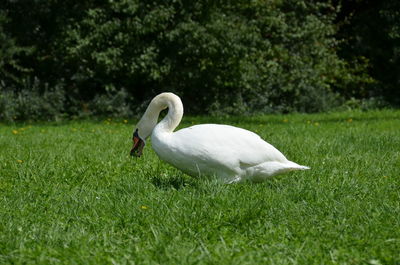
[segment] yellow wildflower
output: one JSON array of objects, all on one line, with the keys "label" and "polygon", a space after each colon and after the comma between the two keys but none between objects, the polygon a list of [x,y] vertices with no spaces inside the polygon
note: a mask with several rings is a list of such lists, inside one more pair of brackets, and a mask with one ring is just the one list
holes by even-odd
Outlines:
[{"label": "yellow wildflower", "polygon": [[12,133],[15,135],[19,133],[17,130],[12,130]]},{"label": "yellow wildflower", "polygon": [[123,120],[123,123],[126,123],[124,124],[128,123],[128,120]]},{"label": "yellow wildflower", "polygon": [[141,209],[146,210],[148,209],[148,206],[143,205],[142,204]]}]

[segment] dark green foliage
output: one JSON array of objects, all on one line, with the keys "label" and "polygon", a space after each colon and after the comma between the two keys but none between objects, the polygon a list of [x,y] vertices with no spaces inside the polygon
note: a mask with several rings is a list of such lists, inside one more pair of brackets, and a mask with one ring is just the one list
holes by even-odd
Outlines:
[{"label": "dark green foliage", "polygon": [[343,24],[339,32],[338,36],[344,39],[340,55],[349,61],[358,58],[363,58],[363,60],[368,60],[370,67],[367,73],[377,81],[361,90],[352,91],[354,96],[359,97],[382,97],[387,101],[395,105],[400,106],[400,9],[400,1],[386,0],[382,1],[358,0],[343,1],[342,6],[342,10],[339,17]]},{"label": "dark green foliage", "polygon": [[22,89],[18,92],[12,90],[8,90],[0,87],[0,120],[5,120],[9,121],[14,120],[27,120],[31,119],[36,120],[52,120],[61,118],[62,113],[65,111],[65,99],[66,101],[65,91],[61,85],[50,88],[45,84],[43,91],[39,88],[40,84],[38,80],[35,80],[32,84],[28,82],[21,84],[27,89]]},{"label": "dark green foliage", "polygon": [[[345,46],[335,38],[337,30],[338,19],[339,5],[324,1],[296,0],[216,1],[203,0],[194,2],[185,0],[151,1],[111,1],[97,2],[86,0],[78,3],[74,1],[17,1],[1,1],[0,27],[3,39],[7,39],[11,48],[1,48],[9,54],[1,60],[9,65],[18,65],[20,75],[11,78],[1,77],[2,88],[20,90],[33,88],[20,86],[28,80],[37,80],[39,96],[48,88],[58,87],[64,91],[65,99],[61,109],[71,115],[111,115],[129,115],[158,93],[164,91],[171,91],[180,95],[184,101],[186,111],[192,113],[239,113],[300,111],[312,112],[330,109],[353,97],[358,98],[378,97],[385,81],[377,75],[372,75],[378,83],[368,73],[369,67],[376,62],[363,53],[345,56],[354,46]],[[397,37],[395,12],[387,6],[379,10],[392,27],[389,34],[394,41]],[[22,52],[19,47],[29,47],[29,54]],[[345,60],[336,55],[340,47]],[[2,63],[0,71],[9,69]],[[345,15],[341,19],[346,22],[349,16]],[[117,102],[112,98],[119,94]]]},{"label": "dark green foliage", "polygon": [[88,114],[89,115],[113,117],[129,117],[133,115],[132,111],[130,108],[130,104],[131,98],[125,89],[117,91],[109,91],[105,94],[98,94],[91,100],[87,106]]},{"label": "dark green foliage", "polygon": [[24,77],[24,73],[29,72],[29,69],[21,65],[21,64],[17,56],[21,56],[29,54],[33,51],[31,48],[22,47],[16,44],[16,42],[4,28],[4,26],[9,20],[5,12],[0,9],[0,88],[5,82],[20,84]]},{"label": "dark green foliage", "polygon": [[110,91],[105,94],[96,95],[92,100],[85,102],[78,102],[68,103],[68,97],[66,96],[64,87],[61,85],[50,88],[46,84],[42,90],[39,80],[35,80],[34,84],[24,83],[24,87],[29,87],[29,89],[23,89],[20,91],[5,89],[0,87],[0,120],[9,121],[34,120],[58,120],[66,117],[64,115],[71,115],[82,118],[90,116],[111,117],[129,117],[133,115],[129,105],[131,98],[125,90],[115,91]]},{"label": "dark green foliage", "polygon": [[162,91],[177,91],[186,103],[190,112],[210,112],[221,111],[230,112],[283,110],[319,111],[331,106],[335,98],[333,87],[342,80],[342,74],[348,70],[345,63],[338,58],[334,51],[336,43],[332,36],[335,32],[331,22],[335,14],[333,7],[327,4],[318,4],[294,1],[261,1],[212,4],[207,1],[191,2],[131,2],[122,3],[111,2],[108,6],[89,9],[85,17],[71,26],[67,33],[68,44],[66,52],[70,61],[78,65],[74,74],[75,80],[93,90],[97,87],[112,85],[129,89],[136,99],[138,103]]}]

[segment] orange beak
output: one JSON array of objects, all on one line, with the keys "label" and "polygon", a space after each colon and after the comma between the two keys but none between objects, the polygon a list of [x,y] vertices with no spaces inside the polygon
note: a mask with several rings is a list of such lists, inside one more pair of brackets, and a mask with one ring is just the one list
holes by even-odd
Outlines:
[{"label": "orange beak", "polygon": [[145,145],[145,143],[139,136],[137,130],[136,130],[133,136],[133,146],[130,152],[130,154],[131,156],[140,157],[142,154],[143,149]]}]

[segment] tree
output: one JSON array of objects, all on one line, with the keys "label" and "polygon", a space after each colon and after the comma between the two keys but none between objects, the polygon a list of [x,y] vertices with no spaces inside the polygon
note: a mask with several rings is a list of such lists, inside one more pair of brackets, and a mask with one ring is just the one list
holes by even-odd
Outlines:
[{"label": "tree", "polygon": [[[336,30],[334,22],[338,10],[328,1],[295,0],[215,1],[162,0],[142,1],[137,0],[99,1],[86,0],[79,2],[67,0],[39,1],[8,0],[1,2],[0,7],[10,19],[4,26],[5,32],[20,46],[32,47],[33,51],[29,56],[17,55],[21,66],[32,70],[27,77],[42,94],[50,87],[64,90],[66,108],[71,115],[80,110],[93,111],[103,104],[109,113],[117,110],[109,105],[131,102],[132,108],[136,108],[161,91],[172,91],[182,96],[188,113],[231,113],[307,111],[322,111],[340,102],[342,94],[354,87],[361,87],[370,81],[365,74],[365,68],[348,63],[337,55],[339,44],[335,38]],[[19,85],[10,81],[10,87]]]},{"label": "tree", "polygon": [[398,73],[400,72],[400,2],[388,0],[379,1],[365,0],[342,1],[342,10],[338,20],[343,22],[337,37],[344,39],[340,54],[344,58],[348,61],[361,57],[368,61],[370,66],[369,71],[370,76],[378,81],[368,86],[361,94],[356,94],[356,96],[368,98],[372,96],[377,97],[382,97],[387,101],[398,106],[400,105],[400,77]]}]

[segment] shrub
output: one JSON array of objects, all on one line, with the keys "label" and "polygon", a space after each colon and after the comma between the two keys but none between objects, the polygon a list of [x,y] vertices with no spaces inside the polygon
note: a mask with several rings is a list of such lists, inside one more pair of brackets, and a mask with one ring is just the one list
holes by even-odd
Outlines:
[{"label": "shrub", "polygon": [[33,84],[29,83],[25,83],[25,87],[29,87],[29,89],[22,89],[18,91],[15,89],[7,89],[0,87],[0,120],[5,120],[9,121],[16,120],[56,120],[62,118],[65,108],[65,101],[66,99],[64,87],[58,86],[50,89],[47,85],[42,89],[39,88],[40,84],[39,80],[34,80]]},{"label": "shrub", "polygon": [[[342,95],[371,81],[365,73],[367,61],[345,62],[337,56],[338,43],[335,39],[336,28],[333,22],[338,11],[330,1],[291,0],[219,1],[202,0],[194,2],[186,0],[110,1],[99,3],[87,0],[72,4],[67,1],[56,0],[52,1],[6,1],[0,4],[8,13],[11,20],[7,27],[20,43],[28,43],[36,48],[29,58],[20,57],[26,67],[33,70],[29,74],[31,79],[38,78],[51,87],[56,86],[65,91],[65,110],[74,115],[78,113],[108,115],[112,112],[128,114],[159,92],[166,91],[176,92],[183,98],[187,113],[236,113],[305,111],[310,112],[326,110],[344,101]],[[22,22],[23,15],[28,22]]]},{"label": "shrub", "polygon": [[362,71],[372,77],[375,81],[370,83],[362,89],[352,89],[351,96],[357,98],[381,98],[395,106],[400,106],[400,2],[388,0],[376,1],[343,1],[343,7],[340,16],[343,22],[338,33],[338,38],[345,39],[341,45],[340,54],[345,60],[350,61],[362,59],[368,62],[369,68]]},{"label": "shrub", "polygon": [[355,82],[360,83],[367,82],[363,78],[353,79],[354,72],[348,64],[338,58],[335,51],[338,43],[334,40],[335,28],[332,23],[337,11],[328,3],[304,1],[259,1],[220,2],[198,1],[194,4],[188,1],[151,1],[146,3],[138,1],[110,2],[106,5],[88,9],[87,14],[82,20],[73,24],[67,32],[67,42],[66,53],[71,64],[79,64],[74,75],[79,83],[89,85],[89,90],[101,86],[127,87],[137,103],[159,92],[167,90],[178,92],[188,104],[188,110],[194,112],[212,112],[219,111],[238,112],[259,110],[306,111],[319,111],[327,109],[337,102],[336,86],[355,86]]},{"label": "shrub", "polygon": [[97,116],[118,117],[131,117],[133,114],[130,103],[131,98],[125,89],[123,89],[118,91],[114,90],[109,91],[105,94],[96,95],[93,100],[89,102],[88,107],[88,114]]},{"label": "shrub", "polygon": [[9,20],[4,11],[0,9],[0,81],[3,85],[7,82],[21,84],[22,81],[26,73],[27,73],[31,70],[21,65],[20,61],[18,57],[23,55],[32,53],[33,49],[26,47],[22,47],[17,44],[15,39],[11,37],[5,29],[4,26]]}]

